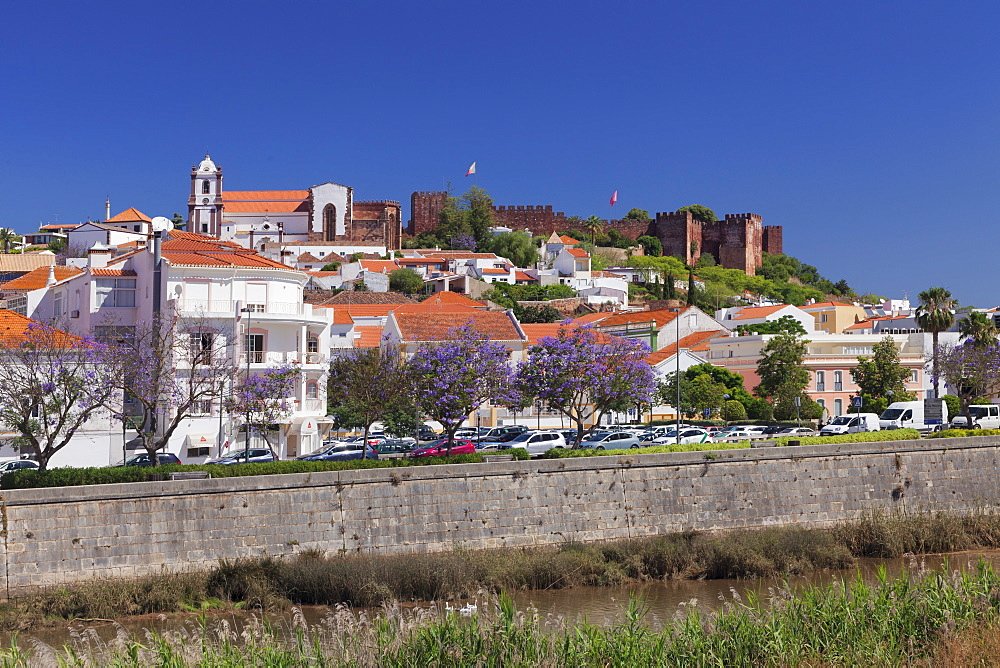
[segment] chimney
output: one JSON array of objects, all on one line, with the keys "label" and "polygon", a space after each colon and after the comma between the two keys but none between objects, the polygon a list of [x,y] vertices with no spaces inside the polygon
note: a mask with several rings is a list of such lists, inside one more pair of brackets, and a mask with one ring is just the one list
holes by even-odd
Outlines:
[{"label": "chimney", "polygon": [[109,247],[100,244],[96,244],[88,250],[88,266],[91,268],[103,268],[107,266],[108,262],[112,257],[113,250]]},{"label": "chimney", "polygon": [[46,282],[46,287],[52,286],[56,283],[56,279],[54,269],[54,265],[49,265],[48,270],[49,268],[48,276]]}]

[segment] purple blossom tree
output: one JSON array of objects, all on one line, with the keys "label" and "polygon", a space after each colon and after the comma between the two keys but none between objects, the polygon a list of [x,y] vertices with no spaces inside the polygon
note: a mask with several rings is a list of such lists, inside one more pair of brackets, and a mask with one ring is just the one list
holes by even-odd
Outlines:
[{"label": "purple blossom tree", "polygon": [[[333,414],[337,416],[339,422],[360,426],[364,429],[364,443],[367,444],[370,427],[376,421],[382,419],[390,412],[406,405],[413,390],[413,382],[399,352],[393,349],[372,348],[355,351],[352,355],[337,358],[332,361],[328,378],[328,401]],[[367,447],[362,452],[362,458],[367,457]]]},{"label": "purple blossom tree", "polygon": [[116,376],[117,367],[108,363],[106,346],[93,341],[76,337],[41,323],[31,322],[23,334],[0,340],[0,421],[19,432],[14,444],[21,453],[28,453],[45,470],[52,456],[68,445],[76,432],[89,421],[97,417],[106,403],[120,394],[121,383]]},{"label": "purple blossom tree", "polygon": [[299,367],[294,365],[285,365],[252,372],[248,375],[245,370],[234,387],[231,396],[227,397],[224,404],[227,410],[243,417],[246,433],[257,433],[262,437],[270,450],[274,453],[274,449],[268,434],[270,427],[289,415],[293,409],[288,399],[294,392],[300,373]]},{"label": "purple blossom tree", "polygon": [[511,385],[511,369],[509,363],[509,350],[501,344],[491,342],[486,335],[478,333],[470,322],[452,331],[453,340],[440,343],[427,344],[418,349],[408,364],[419,388],[417,401],[423,413],[442,424],[446,433],[449,454],[455,433],[471,412],[490,400],[504,402]]},{"label": "purple blossom tree", "polygon": [[[182,319],[174,313],[157,314],[150,323],[138,323],[134,328],[120,327],[121,336],[108,346],[121,380],[117,401],[109,404],[117,418],[134,428],[153,465],[158,465],[157,452],[165,448],[177,429],[184,420],[202,411],[207,403],[220,399],[226,386],[237,375],[237,357],[227,351],[224,340],[232,340],[232,330],[216,326],[206,319]],[[125,407],[121,404],[124,389]]]},{"label": "purple blossom tree", "polygon": [[555,336],[546,336],[528,350],[529,358],[518,366],[515,385],[527,396],[537,397],[551,409],[560,412],[575,423],[577,430],[577,446],[583,441],[587,422],[596,426],[609,411],[622,412],[639,403],[649,403],[658,388],[654,374],[646,359],[650,349],[641,341],[597,334],[590,326],[572,327],[568,320]]},{"label": "purple blossom tree", "polygon": [[962,414],[966,415],[967,425],[975,424],[969,413],[969,407],[976,398],[992,396],[1000,392],[1000,344],[996,343],[985,345],[970,339],[961,344],[939,346],[936,351],[938,377],[933,378],[935,385],[941,378],[951,387],[960,401]]}]

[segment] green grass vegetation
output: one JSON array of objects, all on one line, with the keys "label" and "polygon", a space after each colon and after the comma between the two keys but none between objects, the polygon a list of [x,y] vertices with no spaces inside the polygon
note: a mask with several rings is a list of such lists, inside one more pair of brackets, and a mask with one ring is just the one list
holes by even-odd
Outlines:
[{"label": "green grass vegetation", "polygon": [[831,436],[803,437],[786,437],[775,439],[776,445],[785,446],[792,440],[798,441],[800,445],[814,445],[844,443],[895,441],[920,439],[921,435],[916,429],[908,429],[889,430],[847,434]]},{"label": "green grass vegetation", "polygon": [[[288,460],[276,462],[226,465],[161,465],[157,467],[131,467],[57,468],[44,471],[27,469],[5,474],[0,478],[0,489],[15,489],[106,484],[149,481],[149,475],[164,474],[181,471],[207,471],[215,478],[304,473],[366,469],[406,467],[445,464],[482,463],[484,454],[471,454],[446,456],[371,460],[353,460],[333,462]],[[519,460],[529,459],[527,452],[521,448],[504,451]]]},{"label": "green grass vegetation", "polygon": [[873,514],[830,530],[790,527],[711,533],[683,532],[656,537],[587,544],[569,543],[556,547],[398,555],[339,554],[327,556],[306,550],[293,558],[264,557],[221,562],[208,570],[130,578],[100,579],[52,589],[0,603],[0,631],[9,632],[76,619],[109,619],[128,615],[181,612],[215,608],[258,608],[271,611],[304,604],[376,606],[395,601],[459,600],[487,592],[617,585],[651,580],[765,577],[853,567],[857,557],[898,557],[904,555],[1000,547],[1000,516],[981,514],[966,516],[927,515],[901,516]]},{"label": "green grass vegetation", "polygon": [[0,654],[4,666],[26,666],[33,660],[49,658],[64,665],[257,666],[307,666],[330,665],[407,667],[414,666],[807,666],[992,665],[1000,639],[984,632],[1000,623],[1000,577],[984,562],[973,570],[917,572],[889,579],[883,569],[869,582],[862,576],[825,585],[777,589],[766,599],[735,594],[715,612],[703,610],[694,601],[658,628],[648,621],[649,606],[642,599],[630,598],[617,623],[606,627],[556,620],[553,629],[536,613],[518,611],[509,595],[485,598],[471,618],[438,608],[412,613],[391,605],[374,615],[331,614],[323,622],[310,626],[295,610],[286,622],[271,623],[257,616],[240,631],[224,620],[210,625],[206,618],[182,631],[168,633],[120,634],[115,642],[95,643],[85,634],[77,634],[74,646],[58,651],[36,645],[26,650],[16,640]]},{"label": "green grass vegetation", "polygon": [[953,438],[960,437],[983,436],[1000,436],[1000,430],[977,429],[949,429],[929,435],[928,438]]}]

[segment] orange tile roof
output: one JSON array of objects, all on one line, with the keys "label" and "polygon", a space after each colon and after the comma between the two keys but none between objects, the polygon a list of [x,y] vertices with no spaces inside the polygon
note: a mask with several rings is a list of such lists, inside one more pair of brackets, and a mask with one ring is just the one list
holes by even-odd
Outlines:
[{"label": "orange tile roof", "polygon": [[30,253],[12,254],[0,254],[0,272],[21,272],[26,273],[40,267],[47,267],[55,264],[55,255],[51,253]]},{"label": "orange tile roof", "polygon": [[399,312],[394,313],[394,317],[399,326],[403,341],[412,342],[425,342],[448,341],[454,339],[454,331],[464,325],[469,324],[476,331],[487,336],[492,341],[521,341],[521,337],[510,317],[504,312],[474,310],[468,313],[449,313],[444,311],[429,313]]},{"label": "orange tile roof", "polygon": [[333,324],[340,325],[349,324],[353,324],[354,321],[350,314],[345,311],[341,310],[335,310],[333,314]]},{"label": "orange tile roof", "polygon": [[789,306],[785,303],[780,305],[755,307],[745,307],[735,314],[732,320],[750,319],[763,318]]},{"label": "orange tile roof", "polygon": [[537,281],[538,279],[523,271],[517,270],[515,273],[515,279],[525,281]]},{"label": "orange tile roof", "polygon": [[491,268],[485,268],[480,270],[482,274],[502,274],[506,275],[510,273],[508,269]]},{"label": "orange tile roof", "polygon": [[362,335],[358,338],[354,339],[353,343],[353,347],[358,348],[371,348],[378,347],[381,343],[383,332],[383,326],[354,326],[354,333]]},{"label": "orange tile roof", "polygon": [[607,312],[597,312],[583,315],[574,319],[574,322],[579,323],[596,323],[609,317],[614,314]]},{"label": "orange tile roof", "polygon": [[577,245],[583,242],[581,242],[568,236],[560,235],[559,238],[562,243],[566,245]]},{"label": "orange tile roof", "polygon": [[50,224],[44,225],[39,227],[39,232],[44,231],[56,231],[78,227],[79,223],[74,223],[72,224]]},{"label": "orange tile roof", "polygon": [[300,254],[296,259],[296,262],[318,262],[321,260],[308,252]]},{"label": "orange tile roof", "polygon": [[585,250],[577,248],[567,248],[566,251],[571,255],[575,257],[589,257],[589,254]]},{"label": "orange tile roof", "polygon": [[280,269],[294,270],[293,268],[283,264],[252,253],[220,252],[165,252],[161,255],[173,265],[202,266],[223,266]]},{"label": "orange tile roof", "polygon": [[[570,333],[580,328],[582,324],[574,321],[568,324],[563,322],[557,323],[521,324],[521,327],[528,339],[529,345],[537,345],[540,339],[547,336],[556,337],[563,331]],[[615,337],[595,329],[592,330],[596,341],[601,342],[609,342],[617,339],[620,337]]]},{"label": "orange tile roof", "polygon": [[425,265],[430,264],[442,264],[446,262],[445,258],[435,257],[424,257],[420,258],[397,258],[395,261],[399,264],[403,265],[404,264]]},{"label": "orange tile roof", "polygon": [[639,323],[653,321],[658,329],[667,324],[672,322],[676,316],[686,310],[689,307],[685,307],[679,310],[661,309],[646,311],[632,312],[612,314],[607,318],[600,321],[599,326],[603,328],[633,323]]},{"label": "orange tile roof", "polygon": [[234,201],[232,202],[224,202],[224,209],[227,214],[236,213],[276,213],[309,212],[308,202],[298,201]]},{"label": "orange tile roof", "polygon": [[[0,342],[9,344],[23,341],[31,325],[40,323],[8,309],[0,309]],[[81,338],[54,328],[53,332],[54,336],[53,342],[58,343],[62,342],[71,345],[82,342]]]},{"label": "orange tile roof", "polygon": [[431,305],[439,305],[443,304],[468,306],[475,308],[481,308],[484,306],[483,302],[473,300],[465,295],[449,291],[444,291],[433,294],[420,304]]},{"label": "orange tile roof", "polygon": [[103,222],[110,223],[133,222],[141,221],[144,222],[151,222],[151,218],[133,207],[131,207]]},{"label": "orange tile roof", "polygon": [[394,303],[374,304],[346,304],[342,303],[317,305],[318,306],[343,310],[355,318],[362,317],[386,317],[391,310],[397,313],[418,313],[426,315],[437,313],[474,313],[482,310],[461,304],[429,304],[423,302],[407,304]]},{"label": "orange tile roof", "polygon": [[899,319],[905,319],[913,316],[901,315],[895,316],[882,316],[869,318],[858,322],[844,328],[845,330],[852,329],[864,329],[872,327],[876,321],[887,321]]},{"label": "orange tile roof", "polygon": [[678,348],[691,350],[700,349],[707,349],[707,342],[716,337],[724,335],[723,330],[714,330],[716,331],[698,332],[694,333],[682,338],[678,343],[671,344],[654,352],[647,356],[647,362],[652,365],[655,365],[674,356],[677,352]]},{"label": "orange tile roof", "polygon": [[400,268],[398,264],[393,260],[359,260],[361,266],[364,270],[379,273],[388,273]]},{"label": "orange tile roof", "polygon": [[827,308],[841,306],[847,306],[852,307],[855,305],[840,302],[830,301],[826,301],[824,302],[820,302],[809,305],[797,307],[802,310],[807,311],[818,308]]},{"label": "orange tile roof", "polygon": [[[49,266],[44,266],[35,269],[19,277],[0,285],[0,292],[25,292],[46,287],[49,275]],[[81,268],[70,266],[54,266],[53,268],[56,282],[60,282],[85,272]]]},{"label": "orange tile roof", "polygon": [[305,200],[309,198],[310,192],[307,190],[281,190],[277,191],[223,191],[222,196],[224,202],[237,201],[266,201]]},{"label": "orange tile roof", "polygon": [[307,271],[304,272],[311,276],[322,277],[336,276],[339,275],[339,271]]},{"label": "orange tile roof", "polygon": [[97,276],[137,276],[137,274],[134,270],[124,269],[95,268],[91,270],[92,275]]},{"label": "orange tile roof", "polygon": [[207,235],[181,231],[171,231],[167,239],[162,244],[162,251],[185,251],[236,252],[253,254],[257,251],[243,247],[234,242],[221,240]]}]

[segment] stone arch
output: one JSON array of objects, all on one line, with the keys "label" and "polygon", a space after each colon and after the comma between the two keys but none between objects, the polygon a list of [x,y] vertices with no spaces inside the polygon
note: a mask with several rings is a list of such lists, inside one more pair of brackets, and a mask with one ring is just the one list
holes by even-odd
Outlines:
[{"label": "stone arch", "polygon": [[210,183],[208,180],[204,180],[202,184],[202,193],[205,194],[210,194],[211,190],[210,189]]},{"label": "stone arch", "polygon": [[333,203],[325,205],[323,212],[323,220],[324,240],[329,242],[336,240],[336,207]]}]

